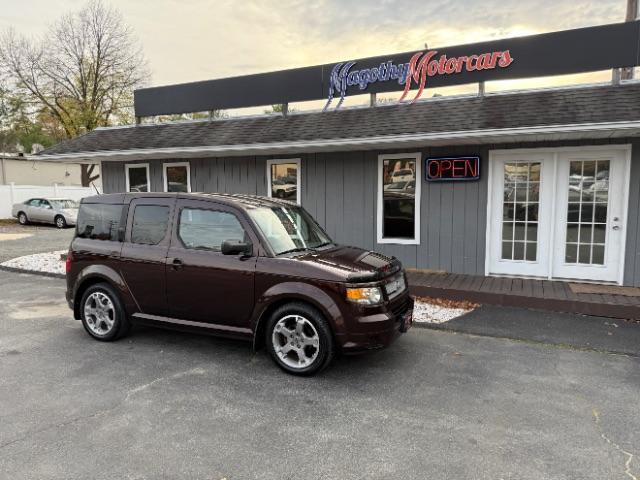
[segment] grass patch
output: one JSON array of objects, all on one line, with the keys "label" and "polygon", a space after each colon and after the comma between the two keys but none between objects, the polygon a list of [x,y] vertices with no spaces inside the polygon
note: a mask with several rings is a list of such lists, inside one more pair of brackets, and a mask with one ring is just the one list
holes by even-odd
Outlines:
[{"label": "grass patch", "polygon": [[0,226],[5,226],[16,225],[18,224],[17,219],[9,218],[11,219],[0,219]]}]

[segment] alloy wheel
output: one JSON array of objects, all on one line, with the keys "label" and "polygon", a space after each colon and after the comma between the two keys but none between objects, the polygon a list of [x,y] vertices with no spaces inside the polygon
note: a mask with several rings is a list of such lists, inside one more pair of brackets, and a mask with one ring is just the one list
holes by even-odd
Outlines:
[{"label": "alloy wheel", "polygon": [[317,359],[320,349],[320,341],[318,333],[315,327],[309,320],[302,316],[298,315],[287,315],[278,321],[273,329],[272,340],[274,350],[279,359],[288,367],[294,369],[302,369],[311,365]]},{"label": "alloy wheel", "polygon": [[87,325],[92,332],[101,336],[108,334],[113,328],[115,321],[115,308],[113,303],[109,296],[101,292],[95,292],[87,297],[84,306],[84,314]]}]

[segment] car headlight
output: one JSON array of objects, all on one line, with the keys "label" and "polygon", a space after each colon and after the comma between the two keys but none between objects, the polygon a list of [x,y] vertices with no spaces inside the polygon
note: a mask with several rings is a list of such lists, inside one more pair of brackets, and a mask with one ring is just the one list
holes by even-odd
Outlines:
[{"label": "car headlight", "polygon": [[364,305],[373,305],[381,303],[382,299],[382,293],[379,287],[368,287],[364,288],[346,288],[346,296],[349,301],[359,304]]}]

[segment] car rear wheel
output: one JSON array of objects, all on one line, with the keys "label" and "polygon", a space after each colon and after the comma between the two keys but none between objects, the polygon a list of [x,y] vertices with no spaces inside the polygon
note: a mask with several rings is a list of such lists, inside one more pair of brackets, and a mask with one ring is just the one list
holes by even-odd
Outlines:
[{"label": "car rear wheel", "polygon": [[329,365],[335,354],[334,342],[329,326],[323,317],[315,308],[303,303],[296,302],[282,306],[275,311],[269,319],[266,331],[266,344],[273,359],[279,367],[289,373],[297,375],[312,375],[321,371]]},{"label": "car rear wheel", "polygon": [[25,213],[23,212],[19,212],[18,216],[18,220],[19,224],[23,225],[27,225],[28,223],[28,219]]},{"label": "car rear wheel", "polygon": [[82,296],[80,309],[82,323],[86,331],[94,338],[101,341],[113,341],[125,335],[129,332],[130,325],[121,301],[119,296],[112,286],[106,283],[101,283],[91,286],[86,290]]},{"label": "car rear wheel", "polygon": [[55,224],[57,228],[62,229],[67,227],[67,223],[64,217],[60,215],[59,215],[55,217]]}]

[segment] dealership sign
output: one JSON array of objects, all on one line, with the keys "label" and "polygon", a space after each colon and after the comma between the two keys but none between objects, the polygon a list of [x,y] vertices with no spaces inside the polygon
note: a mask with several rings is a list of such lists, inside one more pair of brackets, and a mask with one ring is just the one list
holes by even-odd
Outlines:
[{"label": "dealership sign", "polygon": [[425,89],[428,77],[460,74],[463,70],[469,72],[507,68],[513,63],[514,59],[509,50],[491,52],[478,55],[474,54],[469,56],[447,57],[446,53],[437,57],[438,51],[432,50],[425,53],[421,52],[415,53],[407,63],[396,64],[391,60],[372,68],[354,69],[358,62],[353,61],[337,63],[332,69],[329,80],[329,89],[327,101],[324,111],[330,106],[335,96],[339,96],[340,99],[335,108],[339,108],[343,103],[349,87],[357,86],[360,91],[366,90],[369,85],[373,83],[395,81],[405,87],[399,102],[403,102],[415,82],[418,89],[411,103],[419,99]]},{"label": "dealership sign", "polygon": [[426,180],[431,182],[438,181],[461,181],[478,180],[480,177],[480,158],[477,156],[464,156],[462,157],[434,157],[426,158],[425,163],[425,170]]},{"label": "dealership sign", "polygon": [[411,51],[276,71],[181,84],[140,89],[134,91],[134,110],[137,117],[199,112],[321,100],[325,100],[327,109],[339,108],[346,96],[367,93],[383,94],[397,91],[403,102],[414,102],[428,89],[482,82],[574,74],[640,65],[640,21],[629,22],[474,43],[441,47],[436,50]]}]

